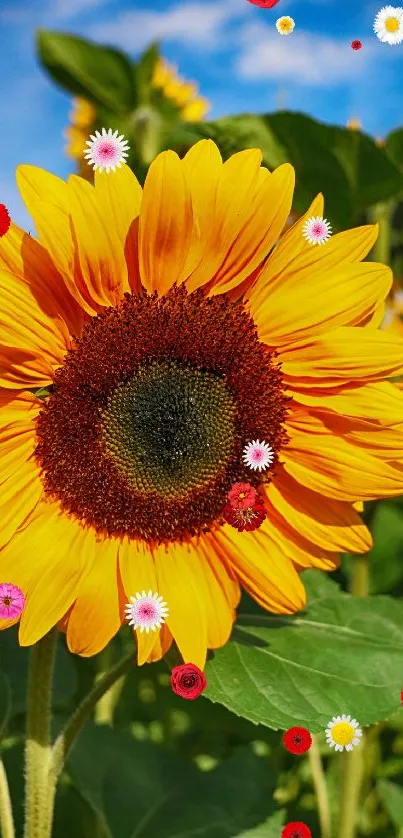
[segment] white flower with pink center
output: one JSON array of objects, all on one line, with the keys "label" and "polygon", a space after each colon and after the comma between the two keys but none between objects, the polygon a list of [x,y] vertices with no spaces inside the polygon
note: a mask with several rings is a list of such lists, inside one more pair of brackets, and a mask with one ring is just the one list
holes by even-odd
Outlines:
[{"label": "white flower with pink center", "polygon": [[266,469],[273,462],[274,456],[273,450],[270,445],[263,441],[256,440],[249,443],[243,448],[243,460],[246,465],[253,470],[257,470],[261,471]]},{"label": "white flower with pink center", "polygon": [[98,130],[94,135],[90,135],[90,140],[85,143],[89,146],[84,155],[88,164],[93,166],[93,170],[98,169],[101,173],[104,169],[108,174],[110,170],[115,171],[116,167],[119,168],[128,156],[129,146],[123,135],[118,136],[117,130],[113,133],[110,127],[107,133],[104,127],[101,134]]},{"label": "white flower with pink center", "polygon": [[150,590],[147,594],[145,590],[130,597],[130,602],[125,606],[126,618],[135,631],[138,629],[143,632],[149,633],[150,630],[155,631],[161,627],[169,613],[167,604],[162,597]]},{"label": "white flower with pink center", "polygon": [[323,245],[332,235],[331,226],[327,220],[322,217],[310,217],[305,223],[303,227],[303,235],[310,244],[316,244]]}]

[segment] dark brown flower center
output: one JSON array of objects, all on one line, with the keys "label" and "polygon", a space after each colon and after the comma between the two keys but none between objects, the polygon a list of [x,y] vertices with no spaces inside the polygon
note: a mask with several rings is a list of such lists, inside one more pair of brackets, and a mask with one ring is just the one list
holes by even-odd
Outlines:
[{"label": "dark brown flower center", "polygon": [[177,539],[184,540],[220,525],[228,491],[234,482],[249,483],[255,487],[272,476],[273,467],[266,473],[253,473],[242,461],[243,447],[255,438],[270,444],[276,456],[287,438],[283,428],[287,401],[281,389],[281,375],[273,353],[257,339],[256,327],[244,308],[223,296],[207,297],[201,289],[189,295],[183,287],[175,288],[163,297],[127,294],[119,307],[107,309],[90,321],[56,373],[54,387],[38,417],[36,454],[48,498],[59,501],[63,509],[106,536],[141,538],[158,543]]}]

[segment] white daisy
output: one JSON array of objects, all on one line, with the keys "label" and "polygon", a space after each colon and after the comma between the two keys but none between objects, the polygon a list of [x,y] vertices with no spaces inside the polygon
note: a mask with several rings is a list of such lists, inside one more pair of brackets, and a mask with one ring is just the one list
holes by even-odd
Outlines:
[{"label": "white daisy", "polygon": [[118,136],[117,130],[113,133],[110,127],[107,133],[104,127],[102,130],[102,134],[97,130],[94,135],[90,135],[90,140],[85,142],[89,147],[84,154],[84,158],[87,158],[87,163],[102,172],[104,168],[108,174],[110,170],[115,171],[116,167],[120,167],[125,161],[128,155],[127,151],[129,148],[128,144],[123,135]]},{"label": "white daisy", "polygon": [[134,630],[138,629],[142,632],[156,631],[161,625],[169,614],[167,604],[162,597],[150,590],[147,595],[145,590],[130,597],[130,602],[125,606],[126,618]]},{"label": "white daisy", "polygon": [[376,15],[374,23],[374,30],[379,40],[387,43],[391,45],[399,44],[403,39],[403,8],[399,7],[387,6],[381,9]]},{"label": "white daisy", "polygon": [[281,16],[276,22],[276,27],[278,32],[282,35],[288,35],[294,30],[295,26],[295,21],[291,17],[287,16]]},{"label": "white daisy", "polygon": [[341,751],[345,750],[350,751],[359,743],[362,735],[362,731],[359,726],[359,723],[349,715],[344,715],[333,717],[326,729],[326,738],[329,746],[334,747],[336,751]]},{"label": "white daisy", "polygon": [[261,471],[266,469],[273,461],[274,457],[274,452],[270,445],[263,441],[256,440],[249,443],[243,448],[243,460],[246,465],[253,470],[257,470]]},{"label": "white daisy", "polygon": [[323,245],[331,236],[331,226],[327,220],[322,217],[311,217],[303,224],[303,235],[310,244],[316,244]]}]

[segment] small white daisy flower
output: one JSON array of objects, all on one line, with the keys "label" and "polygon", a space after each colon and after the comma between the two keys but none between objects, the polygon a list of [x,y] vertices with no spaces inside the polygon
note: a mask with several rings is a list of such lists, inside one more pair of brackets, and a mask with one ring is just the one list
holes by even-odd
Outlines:
[{"label": "small white daisy flower", "polygon": [[330,747],[334,747],[336,751],[341,751],[345,750],[350,751],[359,743],[362,735],[362,731],[359,726],[359,723],[349,715],[344,715],[333,717],[326,729],[326,736],[327,742]]},{"label": "small white daisy flower", "polygon": [[387,43],[391,45],[399,44],[403,39],[403,8],[399,7],[387,6],[381,9],[376,15],[374,23],[374,30],[379,40]]},{"label": "small white daisy flower", "polygon": [[85,152],[84,157],[89,165],[92,165],[94,170],[98,168],[101,173],[104,169],[108,174],[110,170],[115,171],[116,167],[120,167],[125,161],[128,155],[127,151],[129,148],[128,144],[123,135],[118,136],[117,130],[113,133],[110,127],[107,133],[104,127],[102,130],[102,134],[97,130],[94,135],[90,135],[90,140],[85,142],[89,147]]},{"label": "small white daisy flower", "polygon": [[276,22],[276,27],[278,32],[282,35],[288,35],[294,30],[295,26],[295,21],[291,17],[287,16],[281,16]]},{"label": "small white daisy flower", "polygon": [[273,461],[274,457],[274,452],[270,445],[263,441],[256,440],[249,443],[243,448],[243,460],[246,465],[253,470],[257,470],[261,471],[266,469]]},{"label": "small white daisy flower", "polygon": [[138,629],[142,632],[156,631],[156,629],[161,627],[169,613],[167,604],[162,597],[150,590],[147,595],[145,590],[130,597],[130,602],[125,606],[126,618],[135,631]]},{"label": "small white daisy flower", "polygon": [[303,226],[303,235],[310,244],[314,244],[323,245],[332,235],[331,226],[327,220],[322,217],[310,217]]}]

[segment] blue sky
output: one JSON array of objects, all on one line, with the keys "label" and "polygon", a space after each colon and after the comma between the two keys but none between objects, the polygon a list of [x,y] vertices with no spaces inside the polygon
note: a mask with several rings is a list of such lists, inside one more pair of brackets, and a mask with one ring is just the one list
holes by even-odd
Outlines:
[{"label": "blue sky", "polygon": [[[32,163],[66,178],[75,166],[64,156],[62,133],[68,121],[70,98],[50,81],[35,60],[34,31],[39,27],[76,34],[120,47],[135,57],[152,40],[161,38],[163,55],[177,66],[182,76],[198,82],[201,92],[212,102],[211,117],[243,112],[269,112],[280,106],[301,111],[327,122],[344,125],[349,118],[358,116],[366,133],[381,137],[403,123],[403,43],[393,47],[379,42],[372,32],[374,16],[383,4],[369,0],[282,0],[272,9],[260,9],[243,0],[156,0],[151,4],[145,0],[3,0],[0,10],[0,202],[7,205],[15,222],[28,229],[32,227],[15,185],[15,168],[20,163]],[[281,14],[291,14],[297,25],[289,37],[279,36],[273,24]],[[364,47],[355,53],[350,47],[351,40],[359,38]]]}]

